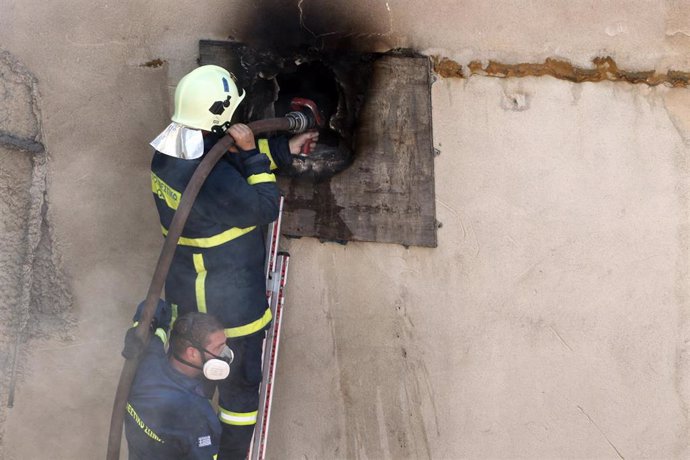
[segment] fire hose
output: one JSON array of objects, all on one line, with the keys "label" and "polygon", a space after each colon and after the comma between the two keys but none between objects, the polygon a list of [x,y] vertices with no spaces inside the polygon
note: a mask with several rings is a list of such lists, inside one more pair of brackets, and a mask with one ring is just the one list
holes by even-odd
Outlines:
[{"label": "fire hose", "polygon": [[[198,193],[210,172],[223,155],[235,144],[233,138],[226,133],[210,150],[197,167],[183,193],[177,210],[174,215],[160,254],[148,291],[140,319],[134,335],[144,344],[148,344],[150,336],[150,325],[172,261],[178,241]],[[140,356],[132,359],[127,359],[123,365],[113,405],[108,439],[107,460],[119,460],[125,410],[128,397],[140,360]],[[305,110],[289,112],[285,117],[261,120],[247,123],[255,135],[273,131],[287,131],[293,133],[299,133],[321,126],[323,122],[316,105],[300,104]]]}]

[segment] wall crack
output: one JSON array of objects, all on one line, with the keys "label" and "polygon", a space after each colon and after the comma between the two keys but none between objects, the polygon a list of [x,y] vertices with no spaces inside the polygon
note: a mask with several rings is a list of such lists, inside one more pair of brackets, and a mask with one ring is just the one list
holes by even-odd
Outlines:
[{"label": "wall crack", "polygon": [[590,416],[590,415],[586,413],[582,407],[578,405],[577,407],[580,411],[589,421],[593,425],[594,425],[599,432],[610,446],[616,453],[621,460],[625,460],[624,456],[621,453],[618,448],[614,445],[606,434],[599,426]]}]

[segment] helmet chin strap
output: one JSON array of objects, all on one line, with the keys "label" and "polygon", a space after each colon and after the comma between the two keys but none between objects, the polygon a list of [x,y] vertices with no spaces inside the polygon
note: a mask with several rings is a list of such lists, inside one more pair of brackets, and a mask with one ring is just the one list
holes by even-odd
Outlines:
[{"label": "helmet chin strap", "polygon": [[225,132],[231,125],[232,124],[228,121],[220,125],[214,125],[211,129],[211,130],[214,134],[221,135],[225,134]]}]

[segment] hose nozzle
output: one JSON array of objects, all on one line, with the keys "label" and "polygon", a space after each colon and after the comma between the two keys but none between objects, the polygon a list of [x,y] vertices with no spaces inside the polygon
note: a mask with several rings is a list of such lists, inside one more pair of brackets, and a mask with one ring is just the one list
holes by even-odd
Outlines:
[{"label": "hose nozzle", "polygon": [[292,99],[291,104],[292,111],[286,114],[286,118],[290,121],[290,126],[289,131],[296,134],[304,132],[308,130],[323,127],[324,123],[323,117],[315,103],[311,100],[304,98],[296,98],[298,97]]}]

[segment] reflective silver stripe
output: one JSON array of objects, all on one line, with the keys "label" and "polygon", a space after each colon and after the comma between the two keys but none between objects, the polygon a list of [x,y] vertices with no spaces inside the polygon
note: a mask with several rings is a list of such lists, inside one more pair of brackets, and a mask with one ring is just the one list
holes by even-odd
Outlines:
[{"label": "reflective silver stripe", "polygon": [[220,408],[219,419],[220,417],[221,422],[232,425],[249,425],[256,424],[257,421],[258,411],[251,412],[247,413],[239,413],[233,412]]}]

